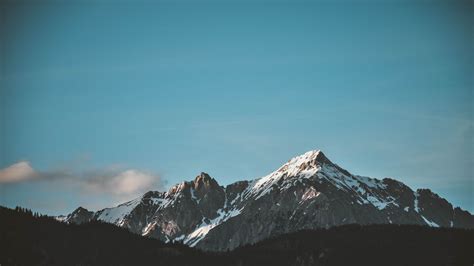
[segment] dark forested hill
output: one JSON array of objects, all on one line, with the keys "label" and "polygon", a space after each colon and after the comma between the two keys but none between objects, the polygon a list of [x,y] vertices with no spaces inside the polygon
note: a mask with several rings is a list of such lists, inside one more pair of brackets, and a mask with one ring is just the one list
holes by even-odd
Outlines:
[{"label": "dark forested hill", "polygon": [[211,253],[199,251],[180,244],[164,244],[158,240],[145,238],[113,225],[95,222],[78,225],[61,223],[49,217],[40,217],[21,209],[13,210],[0,207],[0,262],[1,266],[10,265],[451,265],[474,265],[474,231],[461,229],[433,228],[411,225],[398,226],[394,225],[349,225],[327,229],[302,231],[262,241],[254,245],[242,247],[226,253]]},{"label": "dark forested hill", "polygon": [[186,265],[185,260],[190,260],[201,255],[200,252],[182,245],[170,244],[165,244],[158,240],[146,238],[131,233],[127,230],[110,224],[94,222],[77,225],[61,223],[50,217],[36,217],[22,210],[12,210],[0,207],[0,265],[7,265],[153,265]]}]

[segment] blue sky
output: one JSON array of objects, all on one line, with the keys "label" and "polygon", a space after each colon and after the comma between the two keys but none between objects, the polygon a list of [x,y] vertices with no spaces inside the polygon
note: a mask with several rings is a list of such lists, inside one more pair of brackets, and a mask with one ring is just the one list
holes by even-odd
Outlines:
[{"label": "blue sky", "polygon": [[[76,178],[117,174],[129,169],[157,178],[156,189],[164,189],[183,180],[191,180],[202,171],[207,172],[223,185],[242,179],[252,179],[269,173],[292,157],[314,149],[321,149],[332,160],[353,173],[381,178],[393,177],[415,188],[427,187],[459,206],[474,212],[473,196],[474,134],[472,80],[474,36],[472,29],[473,5],[446,1],[412,1],[392,2],[334,1],[196,2],[192,1],[120,3],[86,1],[73,3],[23,4],[2,4],[0,104],[0,170],[24,161],[42,176],[66,172]],[[52,179],[47,182],[38,181],[0,184],[0,204],[10,206],[22,205],[45,213],[56,214],[69,212],[79,205],[95,209],[118,203],[131,195],[117,195],[102,186],[93,193],[66,182]]]}]

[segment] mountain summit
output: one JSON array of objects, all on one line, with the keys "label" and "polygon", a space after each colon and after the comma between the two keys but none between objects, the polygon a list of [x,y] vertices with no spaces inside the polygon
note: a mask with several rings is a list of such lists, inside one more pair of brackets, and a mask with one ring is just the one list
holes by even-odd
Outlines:
[{"label": "mountain summit", "polygon": [[112,208],[107,208],[94,213],[80,208],[64,219],[69,223],[80,223],[91,220],[99,220],[118,225],[140,235],[161,239],[166,242],[175,241],[194,247],[215,251],[232,249],[245,244],[254,243],[262,239],[305,229],[325,228],[346,224],[412,224],[436,227],[451,227],[474,228],[474,217],[468,212],[452,206],[449,202],[427,189],[413,190],[401,182],[388,178],[381,180],[352,174],[332,162],[318,149],[293,158],[269,175],[249,181],[239,181],[224,187],[206,173],[199,174],[193,181],[180,183],[172,187],[166,192],[149,191],[141,197]]}]

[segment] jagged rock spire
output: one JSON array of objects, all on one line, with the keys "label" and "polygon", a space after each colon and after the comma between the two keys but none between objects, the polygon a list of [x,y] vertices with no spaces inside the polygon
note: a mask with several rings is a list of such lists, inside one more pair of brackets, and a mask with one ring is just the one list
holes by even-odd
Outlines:
[{"label": "jagged rock spire", "polygon": [[196,191],[205,190],[207,190],[219,187],[219,185],[216,180],[211,177],[206,173],[205,172],[201,172],[194,180],[193,182],[193,186]]}]

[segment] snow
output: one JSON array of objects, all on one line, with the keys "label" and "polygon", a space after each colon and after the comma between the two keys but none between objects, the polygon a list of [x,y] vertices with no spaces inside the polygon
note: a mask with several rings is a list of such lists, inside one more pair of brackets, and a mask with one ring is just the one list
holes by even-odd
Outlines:
[{"label": "snow", "polygon": [[[239,199],[241,200],[242,198],[242,194],[240,193],[239,192],[231,202],[230,204],[233,205],[237,202],[238,198]],[[227,198],[226,199],[227,201]]]},{"label": "snow", "polygon": [[204,221],[201,222],[194,231],[185,237],[183,243],[192,247],[193,247],[205,237],[212,229],[226,221],[231,218],[236,216],[240,214],[242,209],[239,210],[235,209],[226,212],[221,209],[217,211],[218,216],[207,223]]},{"label": "snow", "polygon": [[414,198],[415,196],[414,201],[414,210],[419,213],[419,209],[418,202],[419,204],[418,199],[419,195],[418,192],[414,192]]},{"label": "snow", "polygon": [[371,188],[378,189],[387,187],[383,182],[378,179],[368,177],[360,176],[354,176],[354,177],[367,186]]},{"label": "snow", "polygon": [[204,224],[197,228],[196,230],[189,234],[183,242],[184,244],[188,244],[189,246],[193,247],[199,242],[208,234],[210,230],[216,226],[216,224]]},{"label": "snow", "polygon": [[258,179],[253,180],[242,194],[247,198],[253,196],[257,199],[271,192],[274,186],[282,179],[283,183],[280,187],[280,191],[288,189],[297,182],[300,181],[291,178],[297,176],[299,179],[304,178],[309,178],[315,175],[320,170],[319,166],[308,167],[303,170],[301,166],[306,163],[308,163],[316,159],[319,154],[319,150],[306,152],[305,154],[293,158],[277,170],[268,175]]},{"label": "snow", "polygon": [[[176,224],[172,224],[167,228],[162,228],[167,240],[181,241],[185,244],[194,247],[202,240],[216,227],[241,213],[243,209],[244,200],[257,200],[273,191],[282,192],[291,188],[298,184],[306,184],[307,179],[311,179],[316,187],[309,186],[303,191],[292,191],[296,199],[301,204],[319,197],[322,192],[318,191],[319,184],[333,185],[337,189],[348,192],[352,195],[351,204],[357,203],[361,205],[366,204],[371,205],[379,210],[383,210],[390,206],[399,206],[396,199],[387,191],[387,185],[381,180],[367,177],[348,174],[339,167],[331,163],[322,164],[316,161],[320,151],[311,151],[290,160],[275,171],[263,177],[250,181],[245,189],[227,202],[227,194],[223,207],[217,211],[217,216],[211,220],[203,218],[190,234],[182,234]],[[185,187],[190,189],[190,195],[192,200],[199,203],[199,199],[193,187],[186,186],[186,182],[182,182],[156,198],[150,199],[158,212],[172,205],[179,200]],[[136,199],[113,208],[105,209],[99,212],[98,220],[100,220],[122,226],[127,216],[140,203],[140,199]],[[148,235],[156,226],[156,221],[151,220],[142,230],[142,235]],[[415,191],[414,210],[419,212],[418,203],[419,195]],[[438,227],[436,223],[421,216],[428,225]],[[411,206],[402,208],[405,212],[409,212]],[[289,218],[292,219],[296,213],[296,209]],[[387,217],[387,222],[392,223],[391,217]],[[275,202],[276,207],[281,205]]]},{"label": "snow", "polygon": [[175,193],[178,193],[182,191],[185,187],[185,183],[184,181],[180,183],[172,188],[172,191],[173,189]]},{"label": "snow", "polygon": [[132,210],[141,202],[141,198],[138,198],[133,200],[117,206],[118,207],[112,208],[107,208],[102,210],[97,218],[97,220],[103,221],[109,223],[113,223],[119,226],[123,226],[125,220],[124,218],[131,213]]},{"label": "snow", "polygon": [[439,227],[439,225],[432,221],[430,221],[422,215],[421,214],[421,218],[425,221],[425,223],[431,227]]},{"label": "snow", "polygon": [[[289,176],[294,176],[299,175],[304,174],[305,170],[302,171],[300,167],[302,165],[305,163],[310,162],[316,159],[320,152],[320,150],[315,150],[307,152],[305,154],[292,158],[292,159],[277,170],[277,172],[284,172],[288,173]],[[308,173],[312,175],[311,172],[314,172],[311,170],[308,171]]]},{"label": "snow", "polygon": [[370,204],[380,210],[385,209],[389,204],[397,206],[398,205],[393,197],[385,197],[380,195],[380,191],[384,191],[387,187],[384,183],[377,179],[360,176],[350,175],[346,175],[334,166],[330,165],[324,165],[318,175],[319,178],[327,180],[337,188],[341,190],[354,192],[358,196],[357,202],[360,204]]},{"label": "snow", "polygon": [[195,191],[193,187],[190,187],[190,190],[191,198],[199,204],[200,200],[200,199],[197,198],[195,194]]},{"label": "snow", "polygon": [[175,238],[174,241],[181,241],[187,236],[184,234],[180,236]]},{"label": "snow", "polygon": [[[338,189],[354,193],[358,198],[356,201],[360,204],[370,204],[380,210],[386,209],[389,205],[399,206],[395,198],[389,196],[384,190],[388,187],[380,180],[363,176],[349,175],[340,170],[340,168],[333,164],[324,164],[314,163],[320,152],[319,150],[313,150],[292,159],[286,163],[277,170],[266,176],[252,181],[244,192],[242,192],[241,199],[246,199],[252,197],[256,200],[270,193],[274,188],[280,191],[284,191],[292,187],[304,179],[316,177],[320,180],[325,180],[329,182]],[[315,198],[316,192],[310,197],[304,195],[305,199]]]},{"label": "snow", "polygon": [[153,229],[156,224],[156,222],[150,222],[152,223],[148,223],[142,231],[142,235],[144,236],[149,234],[151,229]]},{"label": "snow", "polygon": [[367,200],[374,206],[380,210],[381,210],[385,209],[390,202],[384,201],[382,201],[375,197],[371,195],[369,195],[368,197],[367,195]]},{"label": "snow", "polygon": [[154,205],[160,205],[164,203],[162,202],[166,201],[162,198],[151,198],[152,201]]},{"label": "snow", "polygon": [[68,222],[66,221],[67,217],[68,216],[61,215],[57,216],[55,216],[54,219],[60,222]]},{"label": "snow", "polygon": [[303,195],[302,194],[301,201],[299,202],[303,202],[317,197],[320,195],[320,192],[315,189],[315,188],[311,186],[311,187],[307,189]]},{"label": "snow", "polygon": [[[164,197],[158,208],[159,209],[163,209],[168,207],[172,205],[181,197],[182,197],[182,193],[179,193],[184,189],[185,185],[185,182],[183,182],[169,189],[169,191],[165,193]],[[192,192],[192,196],[194,193],[195,192]]]}]

